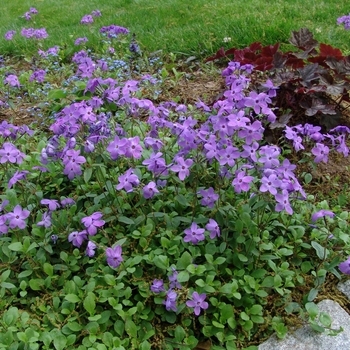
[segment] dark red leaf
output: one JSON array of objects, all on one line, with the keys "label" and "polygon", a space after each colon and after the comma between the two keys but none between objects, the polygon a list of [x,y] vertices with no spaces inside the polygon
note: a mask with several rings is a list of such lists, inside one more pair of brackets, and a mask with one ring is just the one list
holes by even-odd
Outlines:
[{"label": "dark red leaf", "polygon": [[274,44],[276,45],[271,45],[263,47],[261,51],[261,54],[264,56],[272,56],[278,51],[280,44],[278,43]]},{"label": "dark red leaf", "polygon": [[320,45],[320,56],[325,56],[323,57],[332,56],[340,59],[341,58],[343,57],[342,53],[340,49],[334,48],[330,45],[329,45],[322,43]]},{"label": "dark red leaf", "polygon": [[255,42],[251,44],[250,45],[249,47],[250,51],[254,52],[259,51],[261,50],[262,46],[260,42]]},{"label": "dark red leaf", "polygon": [[225,51],[226,56],[227,55],[233,55],[235,53],[236,49],[237,48],[232,48]]},{"label": "dark red leaf", "polygon": [[303,50],[308,50],[312,48],[315,48],[318,44],[317,40],[314,39],[312,33],[309,29],[305,28],[302,28],[298,31],[292,31],[292,36],[289,40],[290,43],[295,46]]},{"label": "dark red leaf", "polygon": [[223,47],[221,47],[216,53],[216,54],[206,59],[205,62],[208,62],[213,61],[220,58],[225,57],[225,51]]}]

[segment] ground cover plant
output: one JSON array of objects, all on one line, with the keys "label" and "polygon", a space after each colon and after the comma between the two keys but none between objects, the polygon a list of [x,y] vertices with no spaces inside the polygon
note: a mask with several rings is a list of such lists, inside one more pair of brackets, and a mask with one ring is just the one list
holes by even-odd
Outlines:
[{"label": "ground cover plant", "polygon": [[[333,329],[329,315],[319,312],[316,303],[328,279],[349,274],[349,215],[342,202],[330,206],[327,200],[317,201],[303,189],[303,181],[310,182],[309,173],[300,178],[290,157],[305,149],[301,159],[314,165],[327,162],[332,153],[347,159],[349,127],[338,125],[326,131],[311,124],[283,126],[285,137],[278,145],[267,142],[264,132],[276,123],[279,110],[275,109],[279,85],[266,74],[257,72],[252,63],[230,62],[222,73],[226,86],[221,98],[211,104],[200,100],[190,104],[161,99],[162,90],[176,83],[189,72],[178,71],[175,62],[166,63],[159,57],[145,55],[128,29],[111,23],[96,25],[102,11],[92,8],[78,20],[84,28],[88,23],[102,42],[98,50],[87,50],[85,36],[74,38],[76,50],[57,46],[42,48],[47,32],[45,28],[27,29],[23,34],[37,46],[36,56],[26,59],[26,67],[5,57],[1,64],[1,112],[8,118],[0,123],[1,205],[0,348],[7,349],[231,349],[252,349],[273,332],[283,339],[288,329],[303,322],[309,322],[315,330],[334,334],[342,330]],[[26,103],[34,123],[18,124],[17,113]],[[26,16],[40,16],[36,8],[28,8]],[[9,31],[5,35],[10,42],[19,34]],[[347,24],[350,18],[344,15],[338,22]]]}]

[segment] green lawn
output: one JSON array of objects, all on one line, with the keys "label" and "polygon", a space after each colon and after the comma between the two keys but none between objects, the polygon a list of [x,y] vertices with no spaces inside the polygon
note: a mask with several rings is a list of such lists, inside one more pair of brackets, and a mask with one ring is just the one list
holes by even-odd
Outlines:
[{"label": "green lawn", "polygon": [[[350,51],[349,33],[336,24],[336,19],[350,11],[346,3],[333,0],[322,1],[302,0],[272,0],[268,1],[256,0],[225,0],[217,1],[195,0],[188,1],[180,0],[111,0],[107,1],[93,0],[78,1],[66,0],[26,0],[20,1],[2,0],[2,13],[0,27],[0,50],[2,54],[21,54],[24,50],[29,53],[37,50],[34,42],[18,36],[12,41],[6,41],[3,36],[9,29],[20,31],[22,27],[46,28],[50,36],[42,44],[44,49],[54,45],[72,44],[77,37],[88,36],[90,46],[97,45],[99,41],[97,34],[101,26],[114,24],[126,27],[136,34],[141,47],[148,51],[180,52],[206,56],[224,45],[228,47],[244,47],[255,41],[260,41],[266,44],[273,44],[278,41],[287,45],[291,30],[297,30],[302,27],[307,27],[314,32],[316,39],[343,49],[345,52]],[[81,17],[98,8],[102,13],[102,18],[95,18],[95,22],[90,29],[90,33],[86,36],[86,26],[80,24]],[[30,21],[20,18],[31,6],[37,8],[39,14]],[[225,44],[222,40],[226,37],[230,37],[232,42]]]}]

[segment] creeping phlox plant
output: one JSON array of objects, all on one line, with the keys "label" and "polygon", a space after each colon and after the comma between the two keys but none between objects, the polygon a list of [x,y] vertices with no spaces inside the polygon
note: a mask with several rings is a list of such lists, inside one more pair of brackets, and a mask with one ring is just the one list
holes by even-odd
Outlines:
[{"label": "creeping phlox plant", "polygon": [[[115,62],[82,50],[74,54],[70,68],[75,79],[66,80],[63,88],[48,92],[46,99],[51,113],[46,131],[3,121],[0,125],[1,202],[0,229],[1,263],[0,289],[1,319],[0,348],[61,349],[192,349],[209,338],[213,349],[233,349],[259,341],[273,330],[282,338],[287,330],[283,314],[302,316],[318,331],[331,330],[331,320],[324,314],[319,325],[315,320],[316,298],[329,273],[341,278],[338,269],[348,274],[348,263],[342,263],[343,253],[349,253],[348,213],[337,207],[330,209],[325,201],[314,205],[312,196],[307,196],[294,172],[296,167],[284,155],[285,150],[264,141],[264,129],[277,120],[271,103],[277,88],[267,80],[263,83],[267,90],[258,93],[250,90],[252,66],[233,62],[223,72],[227,86],[223,99],[210,106],[201,101],[191,106],[170,101],[157,104],[144,94],[152,95],[158,75],[130,79],[129,70],[111,68]],[[327,162],[328,152],[337,151],[347,156],[346,140],[350,129],[337,127],[325,135],[312,125],[285,127],[286,147],[294,147],[296,151],[308,146],[315,162]],[[40,56],[38,69],[28,77],[30,83],[41,85],[48,76],[44,68],[50,62],[48,53]],[[25,81],[14,74],[8,74],[3,83],[9,91],[7,97],[24,89]],[[114,25],[101,28],[101,33],[112,40],[129,33],[127,29]],[[83,17],[81,24],[93,24],[92,16],[102,15],[97,12]],[[134,55],[136,42],[133,37],[129,49]]]}]

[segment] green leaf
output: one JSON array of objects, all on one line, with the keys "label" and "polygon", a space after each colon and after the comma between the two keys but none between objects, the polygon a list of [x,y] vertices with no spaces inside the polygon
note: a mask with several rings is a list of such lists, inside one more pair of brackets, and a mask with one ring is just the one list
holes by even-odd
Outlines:
[{"label": "green leaf", "polygon": [[53,341],[55,349],[58,350],[64,350],[66,348],[66,344],[67,342],[66,338],[63,334],[59,333],[60,334],[55,334]]},{"label": "green leaf", "polygon": [[308,184],[312,181],[312,175],[310,173],[306,173],[304,177],[305,183]]},{"label": "green leaf", "polygon": [[315,303],[311,302],[309,302],[305,304],[305,307],[311,318],[312,319],[313,319],[317,316],[319,312],[319,308],[318,307]]},{"label": "green leaf", "polygon": [[79,332],[81,331],[83,327],[77,322],[68,322],[67,324],[68,328],[74,332]]},{"label": "green leaf", "polygon": [[95,312],[96,305],[95,300],[95,294],[92,292],[88,292],[88,293],[85,299],[84,300],[83,305],[85,309],[90,315],[91,316],[93,316]]},{"label": "green leaf", "polygon": [[181,255],[181,256],[177,263],[177,268],[178,270],[185,269],[192,263],[192,257],[190,253],[186,251]]},{"label": "green leaf", "polygon": [[312,288],[309,293],[308,296],[307,300],[310,302],[314,300],[317,297],[318,293],[318,289],[314,288]]},{"label": "green leaf", "polygon": [[90,166],[88,169],[87,167],[84,171],[84,173],[83,177],[86,184],[88,184],[90,179],[91,179],[92,173],[92,169]]},{"label": "green leaf", "polygon": [[4,281],[10,276],[11,272],[11,270],[5,270],[1,275],[1,280]]},{"label": "green leaf", "polygon": [[47,99],[51,100],[55,100],[63,98],[65,98],[67,93],[60,89],[56,89],[54,90],[49,91],[48,96],[47,94]]},{"label": "green leaf", "polygon": [[250,314],[255,315],[261,315],[262,313],[262,309],[263,309],[261,305],[256,304],[252,306],[250,310]]},{"label": "green leaf", "polygon": [[16,286],[14,284],[6,282],[1,282],[0,286],[6,289],[9,289],[16,288]]},{"label": "green leaf", "polygon": [[186,271],[181,271],[177,276],[177,281],[180,283],[187,282],[189,279],[189,273]]},{"label": "green leaf", "polygon": [[262,324],[266,323],[265,322],[264,318],[262,316],[252,315],[251,316],[251,321],[255,323]]},{"label": "green leaf", "polygon": [[9,249],[13,251],[23,251],[23,246],[21,242],[16,242],[11,244],[8,246],[8,250]]},{"label": "green leaf", "polygon": [[175,200],[181,204],[181,205],[185,207],[190,206],[190,205],[186,197],[180,194],[181,195],[177,195],[175,198]]},{"label": "green leaf", "polygon": [[68,294],[65,296],[65,300],[66,300],[72,303],[76,303],[81,301],[81,300],[77,295],[73,294]]},{"label": "green leaf", "polygon": [[321,312],[319,316],[319,320],[322,324],[324,326],[328,328],[330,328],[332,323],[332,320],[329,314],[324,312]]},{"label": "green leaf", "polygon": [[248,260],[248,259],[245,255],[241,254],[238,254],[238,257],[241,262],[247,262]]},{"label": "green leaf", "polygon": [[177,326],[175,329],[175,334],[174,332],[175,337],[175,341],[179,343],[181,343],[184,338],[186,335],[186,333],[182,326]]},{"label": "green leaf", "polygon": [[223,257],[218,257],[214,262],[213,261],[214,265],[219,265],[223,264],[226,260],[227,259]]},{"label": "green leaf", "polygon": [[240,315],[241,319],[245,321],[247,321],[251,318],[244,312],[241,312]]},{"label": "green leaf", "polygon": [[104,275],[104,279],[107,284],[112,286],[116,284],[116,280],[114,276],[109,274],[105,274],[107,275]]},{"label": "green leaf", "polygon": [[118,216],[118,221],[124,223],[128,225],[130,225],[134,224],[134,221],[124,216],[120,216],[119,218]]},{"label": "green leaf", "polygon": [[134,322],[129,318],[128,318],[125,323],[125,330],[127,334],[131,337],[135,339],[137,338],[137,328]]},{"label": "green leaf", "polygon": [[312,241],[311,244],[312,246],[315,250],[318,257],[322,260],[326,259],[329,253],[328,249],[327,249],[323,247],[318,243],[314,241]]},{"label": "green leaf", "polygon": [[43,265],[43,269],[46,274],[51,277],[53,276],[53,266],[50,264],[45,262]]},{"label": "green leaf", "polygon": [[29,285],[31,289],[36,291],[41,290],[44,285],[44,280],[42,279],[32,279],[29,281]]},{"label": "green leaf", "polygon": [[155,265],[160,268],[165,270],[169,268],[169,258],[167,256],[163,255],[159,255],[155,257],[154,260],[153,259]]},{"label": "green leaf", "polygon": [[270,288],[274,286],[274,278],[271,276],[266,276],[261,285],[262,287],[266,287]]},{"label": "green leaf", "polygon": [[226,327],[222,324],[217,322],[218,321],[213,320],[212,322],[213,326],[218,327],[216,328],[221,328],[222,329]]}]

